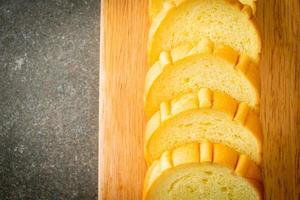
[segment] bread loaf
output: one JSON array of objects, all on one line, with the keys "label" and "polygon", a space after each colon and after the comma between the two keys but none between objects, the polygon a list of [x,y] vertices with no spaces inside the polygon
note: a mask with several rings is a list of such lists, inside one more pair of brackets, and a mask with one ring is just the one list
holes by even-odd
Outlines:
[{"label": "bread loaf", "polygon": [[254,17],[256,10],[256,0],[149,0],[149,15],[152,23],[149,31],[148,50],[148,58],[149,70],[146,76],[144,99],[145,114],[150,118],[146,126],[144,146],[144,155],[149,168],[146,174],[143,192],[143,200],[263,200],[263,184],[261,170],[263,134],[259,117],[260,91],[260,76],[259,65],[261,49],[261,38]]}]

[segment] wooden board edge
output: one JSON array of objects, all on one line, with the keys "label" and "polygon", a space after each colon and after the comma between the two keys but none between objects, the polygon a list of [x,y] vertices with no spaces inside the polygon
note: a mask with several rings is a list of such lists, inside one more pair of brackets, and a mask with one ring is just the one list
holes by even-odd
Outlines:
[{"label": "wooden board edge", "polygon": [[99,48],[100,52],[99,67],[99,98],[98,96],[99,102],[99,117],[98,144],[98,200],[100,200],[102,196],[102,178],[101,174],[102,170],[101,168],[103,160],[101,159],[101,155],[103,155],[103,149],[101,148],[103,145],[103,140],[101,132],[102,132],[101,127],[101,122],[103,117],[103,113],[102,111],[104,106],[104,102],[100,101],[101,97],[102,94],[103,96],[104,88],[103,84],[104,85],[105,84],[104,79],[104,71],[102,66],[104,65],[104,27],[104,2],[106,1],[100,0],[100,19],[99,17],[100,23],[100,39]]}]

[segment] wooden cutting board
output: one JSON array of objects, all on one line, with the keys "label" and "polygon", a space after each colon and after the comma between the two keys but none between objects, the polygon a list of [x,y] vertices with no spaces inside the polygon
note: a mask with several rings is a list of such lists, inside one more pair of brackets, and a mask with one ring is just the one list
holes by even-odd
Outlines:
[{"label": "wooden cutting board", "polygon": [[[144,79],[147,68],[146,63],[146,52],[147,32],[149,24],[147,16],[147,0],[102,0],[101,5],[100,85],[99,146],[99,199],[120,200],[136,200],[141,199],[143,180],[146,167],[143,157],[143,134],[145,122],[143,111],[143,95]],[[261,115],[265,135],[264,148],[264,168],[266,199],[271,200],[300,200],[300,194],[300,87],[300,5],[299,0],[259,0],[257,15],[258,23],[262,30],[263,42],[263,48],[261,68],[262,86]]]}]

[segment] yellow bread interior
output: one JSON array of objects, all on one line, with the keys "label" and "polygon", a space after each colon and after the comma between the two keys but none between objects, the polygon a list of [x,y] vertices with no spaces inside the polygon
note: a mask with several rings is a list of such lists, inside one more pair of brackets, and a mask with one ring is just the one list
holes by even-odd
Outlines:
[{"label": "yellow bread interior", "polygon": [[148,59],[150,65],[153,65],[155,61],[159,59],[159,54],[163,51],[168,51],[182,45],[187,45],[195,46],[204,37],[208,38],[214,42],[224,44],[230,46],[239,52],[248,55],[256,64],[259,60],[259,56],[261,51],[261,43],[260,34],[256,25],[253,19],[251,8],[248,6],[243,6],[238,0],[187,0],[177,6],[174,4],[167,4],[165,7],[155,18],[152,24],[149,32]]},{"label": "yellow bread interior", "polygon": [[169,150],[186,143],[207,140],[217,143],[221,143],[231,147],[240,153],[248,156],[257,163],[261,162],[262,136],[262,131],[259,118],[255,112],[244,103],[240,103],[224,93],[213,91],[205,88],[201,88],[198,93],[190,93],[177,98],[170,101],[161,103],[159,111],[154,114],[147,123],[145,137],[145,157],[147,162],[150,163],[159,158],[164,151]]},{"label": "yellow bread interior", "polygon": [[144,185],[143,196],[143,200],[196,200],[200,199],[211,200],[242,200],[260,200],[263,196],[263,190],[261,172],[259,167],[245,155],[238,153],[232,149],[220,144],[215,144],[206,141],[199,143],[188,143],[171,150],[165,151],[159,159],[153,162],[146,174]]},{"label": "yellow bread interior", "polygon": [[[151,20],[153,20],[159,13],[160,12],[164,9],[164,5],[168,4],[167,3],[171,4],[175,4],[177,6],[187,0],[150,0],[149,3],[149,15]],[[255,14],[256,10],[256,4],[254,0],[239,0],[242,4],[247,5],[251,7],[254,14]]]},{"label": "yellow bread interior", "polygon": [[194,48],[187,45],[174,49],[169,52],[164,51],[160,54],[160,58],[149,70],[146,77],[145,92],[145,112],[147,116],[153,115],[158,109],[161,102],[170,100],[185,93],[198,91],[200,88],[204,87],[223,92],[233,97],[239,101],[245,102],[254,109],[258,109],[260,96],[260,73],[257,65],[251,62],[250,58],[244,54],[242,56],[237,52],[228,46],[215,44],[208,39],[203,39]]}]

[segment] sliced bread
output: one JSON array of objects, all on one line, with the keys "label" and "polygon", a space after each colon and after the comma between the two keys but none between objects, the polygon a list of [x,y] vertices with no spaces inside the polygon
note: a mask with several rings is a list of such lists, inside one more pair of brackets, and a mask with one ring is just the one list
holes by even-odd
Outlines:
[{"label": "sliced bread", "polygon": [[[149,15],[151,20],[152,20],[157,16],[159,12],[161,12],[168,3],[170,4],[174,4],[177,6],[187,0],[150,0],[149,3]],[[242,4],[247,5],[251,7],[254,14],[256,11],[256,5],[255,0],[239,0]]]},{"label": "sliced bread", "polygon": [[239,52],[248,55],[254,62],[258,62],[261,50],[261,40],[259,31],[253,19],[251,8],[247,6],[243,6],[238,0],[187,0],[177,6],[174,4],[167,4],[167,7],[158,14],[152,24],[149,32],[148,59],[150,65],[152,65],[158,60],[159,56],[162,51],[168,51],[182,45],[187,45],[194,46],[198,44],[200,40],[204,37],[208,38],[214,42],[224,44],[230,46]]},{"label": "sliced bread", "polygon": [[217,143],[221,143],[230,147],[242,154],[246,154],[253,160],[259,164],[261,160],[262,142],[262,130],[259,118],[255,112],[244,103],[240,103],[224,93],[213,91],[202,87],[198,93],[190,93],[167,102],[162,102],[160,106],[160,110],[153,115],[147,123],[145,135],[145,158],[148,164],[159,158],[164,151],[169,150],[186,143],[207,140]]},{"label": "sliced bread", "polygon": [[205,141],[200,143],[192,143],[183,145],[171,150],[165,151],[159,159],[153,162],[148,171],[145,178],[143,197],[144,200],[194,200],[198,199],[213,200],[225,200],[229,199],[234,200],[263,200],[263,189],[261,171],[259,167],[245,155],[238,153],[232,149],[220,144],[215,144]]},{"label": "sliced bread", "polygon": [[193,48],[187,45],[174,49],[169,52],[164,51],[160,54],[160,58],[149,70],[146,77],[145,92],[145,112],[147,116],[153,115],[159,108],[161,102],[170,100],[185,93],[198,91],[201,87],[209,88],[226,93],[233,97],[239,101],[245,102],[251,107],[258,111],[260,95],[260,74],[257,65],[251,62],[250,58],[246,54],[241,55],[237,52],[228,46],[214,44],[208,39],[203,39]]}]

